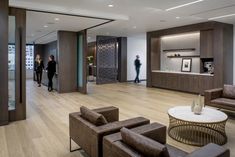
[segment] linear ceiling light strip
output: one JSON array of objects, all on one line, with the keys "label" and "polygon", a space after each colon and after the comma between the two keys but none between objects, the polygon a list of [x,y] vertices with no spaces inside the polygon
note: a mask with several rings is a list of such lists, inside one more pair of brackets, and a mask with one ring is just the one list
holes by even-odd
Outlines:
[{"label": "linear ceiling light strip", "polygon": [[166,11],[168,11],[180,8],[191,5],[204,1],[205,0],[198,0],[196,1],[195,1],[188,3],[180,5],[166,9]]},{"label": "linear ceiling light strip", "polygon": [[210,20],[214,20],[224,18],[235,16],[235,14],[229,14],[227,15],[219,16],[207,19]]}]

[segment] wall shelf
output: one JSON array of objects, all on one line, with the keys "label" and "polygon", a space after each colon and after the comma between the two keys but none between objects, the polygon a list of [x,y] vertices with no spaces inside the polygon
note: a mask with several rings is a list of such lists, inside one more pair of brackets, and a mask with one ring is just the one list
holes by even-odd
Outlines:
[{"label": "wall shelf", "polygon": [[188,55],[190,56],[166,56],[169,58],[200,58],[200,55],[190,55],[192,56]]},{"label": "wall shelf", "polygon": [[166,49],[162,51],[165,52],[177,52],[182,51],[180,52],[185,51],[195,51],[197,49],[193,48],[186,48],[184,49]]}]

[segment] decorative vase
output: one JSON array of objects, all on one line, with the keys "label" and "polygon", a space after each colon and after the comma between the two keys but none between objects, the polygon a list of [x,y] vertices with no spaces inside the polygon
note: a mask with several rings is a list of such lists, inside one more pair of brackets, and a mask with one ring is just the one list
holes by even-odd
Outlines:
[{"label": "decorative vase", "polygon": [[198,97],[197,103],[194,102],[194,107],[192,104],[191,109],[193,110],[194,114],[200,115],[204,106],[202,102],[202,99],[200,94]]},{"label": "decorative vase", "polygon": [[202,107],[198,104],[196,104],[194,108],[194,114],[199,115],[200,115],[202,111]]},{"label": "decorative vase", "polygon": [[195,102],[194,100],[193,103],[191,105],[191,112],[194,112]]}]

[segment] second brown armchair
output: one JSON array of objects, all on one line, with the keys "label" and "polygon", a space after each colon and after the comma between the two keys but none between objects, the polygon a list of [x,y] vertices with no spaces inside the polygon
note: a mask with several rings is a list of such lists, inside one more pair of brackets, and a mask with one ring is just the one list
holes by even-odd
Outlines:
[{"label": "second brown armchair", "polygon": [[213,89],[205,91],[205,105],[228,110],[235,111],[235,86],[229,85],[224,85],[224,87],[222,88]]},{"label": "second brown armchair", "polygon": [[[94,110],[90,111],[87,109],[83,107],[84,108],[80,111],[85,110],[86,110],[85,117],[80,112],[72,113],[69,116],[69,123],[70,145],[70,151],[72,151],[71,148],[71,140],[72,140],[77,144],[91,157],[102,157],[102,141],[104,136],[118,132],[119,132],[122,127],[131,128],[139,126],[146,124],[148,124],[151,122],[149,120],[142,117],[139,117],[122,121],[119,121],[119,109],[115,107],[108,107]],[[91,113],[92,111],[97,113]]]}]

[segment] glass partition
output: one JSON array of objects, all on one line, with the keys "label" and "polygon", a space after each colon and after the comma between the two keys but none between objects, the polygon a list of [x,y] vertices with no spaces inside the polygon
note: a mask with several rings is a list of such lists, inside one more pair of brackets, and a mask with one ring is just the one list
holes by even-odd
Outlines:
[{"label": "glass partition", "polygon": [[9,92],[8,96],[9,98],[8,105],[8,109],[11,110],[15,110],[16,103],[15,100],[15,66],[15,28],[15,16],[9,16],[9,25],[8,42],[8,87]]}]

